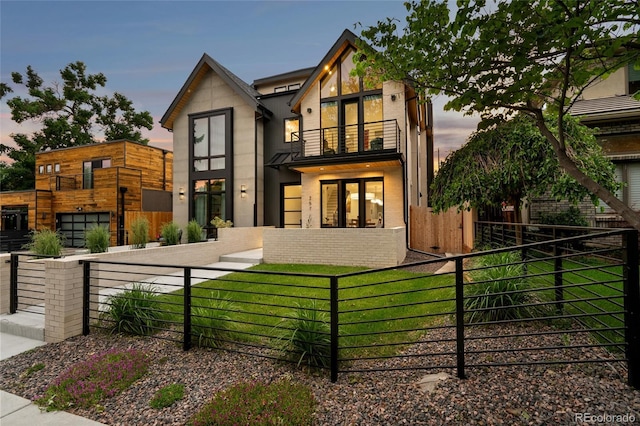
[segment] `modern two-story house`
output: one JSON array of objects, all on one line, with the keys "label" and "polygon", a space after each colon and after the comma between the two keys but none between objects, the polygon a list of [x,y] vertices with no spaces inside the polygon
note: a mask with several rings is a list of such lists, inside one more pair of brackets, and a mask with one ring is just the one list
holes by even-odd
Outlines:
[{"label": "modern two-story house", "polygon": [[351,74],[356,47],[354,34],[346,29],[316,66],[256,80],[251,84],[246,83],[207,54],[203,55],[162,118],[161,125],[173,133],[174,173],[174,220],[182,225],[194,218],[211,233],[211,220],[217,216],[242,227],[266,225],[287,228],[395,228],[408,226],[410,205],[427,205],[427,190],[432,168],[432,138],[429,105],[420,101],[421,95],[405,83],[389,81],[374,86]]},{"label": "modern two-story house", "polygon": [[23,235],[31,230],[56,229],[65,237],[64,244],[70,247],[84,247],[85,230],[96,224],[106,226],[111,234],[111,245],[128,245],[128,232],[132,221],[139,216],[145,216],[150,222],[150,238],[154,238],[159,233],[161,225],[172,220],[173,154],[169,151],[124,140],[106,142],[46,151],[36,154],[35,190],[0,192],[0,209],[2,213],[1,229],[3,237],[11,238]]}]

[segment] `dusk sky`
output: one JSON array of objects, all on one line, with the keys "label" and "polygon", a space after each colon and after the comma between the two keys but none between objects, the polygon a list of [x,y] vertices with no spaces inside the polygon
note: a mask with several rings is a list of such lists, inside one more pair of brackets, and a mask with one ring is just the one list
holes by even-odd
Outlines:
[{"label": "dusk sky", "polygon": [[[0,70],[2,82],[9,83],[12,70],[23,73],[30,64],[48,85],[61,80],[59,71],[71,62],[80,61],[86,63],[89,73],[102,72],[107,78],[107,85],[100,93],[120,92],[133,101],[136,111],[148,110],[154,118],[154,130],[142,133],[155,146],[172,150],[172,136],[158,122],[203,54],[207,53],[246,82],[298,69],[316,66],[346,28],[358,35],[362,29],[353,25],[359,22],[366,27],[388,17],[395,17],[403,23],[407,13],[402,1],[92,1],[12,1],[0,0]],[[452,148],[458,148],[476,127],[477,119],[442,111],[443,98],[434,100],[435,141],[442,160]],[[12,133],[30,133],[38,123],[13,123],[4,98],[0,104],[0,142],[10,145]]]}]

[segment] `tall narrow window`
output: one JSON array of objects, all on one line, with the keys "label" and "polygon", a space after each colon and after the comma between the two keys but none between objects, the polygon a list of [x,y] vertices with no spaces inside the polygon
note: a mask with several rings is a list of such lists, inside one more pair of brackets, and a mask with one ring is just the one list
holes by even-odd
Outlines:
[{"label": "tall narrow window", "polygon": [[100,159],[96,160],[87,161],[83,162],[83,189],[93,189],[94,185],[94,170],[96,169],[107,168],[111,167],[111,159]]},{"label": "tall narrow window", "polygon": [[322,199],[321,202],[322,207],[321,212],[321,221],[323,227],[339,227],[338,194],[338,183],[322,183],[321,194]]},{"label": "tall narrow window", "polygon": [[299,118],[288,118],[284,120],[285,133],[285,142],[295,142],[299,141],[300,134],[299,133],[299,122],[300,122]]},{"label": "tall narrow window", "polygon": [[636,69],[633,63],[628,64],[628,77],[629,85],[628,83],[629,94],[632,95],[639,91],[640,91],[640,69]]},{"label": "tall narrow window", "polygon": [[191,201],[189,215],[197,220],[206,232],[208,237],[212,236],[214,232],[211,222],[216,216],[224,220],[233,220],[232,196],[227,199],[226,194],[232,192],[233,163],[232,148],[232,109],[225,109],[202,114],[198,114],[191,117],[191,142],[190,161],[192,165],[190,173],[191,188],[190,197]]},{"label": "tall narrow window", "polygon": [[198,180],[194,182],[193,195],[193,216],[206,233],[207,237],[211,237],[214,232],[211,222],[216,216],[226,221],[226,191],[224,179],[216,179],[212,180]]}]

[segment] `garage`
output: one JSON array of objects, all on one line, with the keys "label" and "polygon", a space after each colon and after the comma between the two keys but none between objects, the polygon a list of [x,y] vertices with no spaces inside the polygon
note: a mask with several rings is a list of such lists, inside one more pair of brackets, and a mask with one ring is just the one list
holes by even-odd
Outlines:
[{"label": "garage", "polygon": [[111,232],[110,225],[110,212],[92,212],[90,213],[72,213],[58,214],[56,219],[59,232],[64,238],[63,244],[67,247],[85,247],[85,230],[92,228],[95,224],[106,226]]}]

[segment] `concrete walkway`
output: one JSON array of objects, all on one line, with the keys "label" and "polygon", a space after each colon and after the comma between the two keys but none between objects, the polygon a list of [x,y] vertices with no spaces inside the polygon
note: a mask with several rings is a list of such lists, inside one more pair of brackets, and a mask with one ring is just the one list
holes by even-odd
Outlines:
[{"label": "concrete walkway", "polygon": [[[26,312],[22,311],[12,315],[6,314],[0,315],[0,361],[45,344],[44,339],[44,306],[36,306],[31,308]],[[0,390],[0,426],[100,426],[104,424],[63,411],[51,412],[43,412],[29,400]],[[241,270],[262,262],[262,248],[244,252],[221,256],[220,262],[206,266],[214,268]],[[160,290],[174,291],[176,281],[179,285],[183,280],[179,275],[158,277],[150,281]],[[231,273],[226,271],[209,271],[199,270],[192,284],[219,277]]]}]

